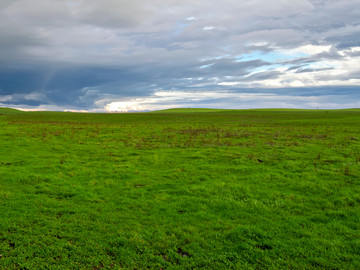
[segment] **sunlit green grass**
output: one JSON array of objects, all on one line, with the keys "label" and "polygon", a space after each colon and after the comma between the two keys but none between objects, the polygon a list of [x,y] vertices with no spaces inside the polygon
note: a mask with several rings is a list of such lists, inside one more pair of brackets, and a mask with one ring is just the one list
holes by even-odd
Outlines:
[{"label": "sunlit green grass", "polygon": [[360,269],[360,110],[224,110],[214,111],[186,109],[147,113],[121,114],[85,114],[50,112],[15,112],[0,108],[0,269],[201,269]]}]

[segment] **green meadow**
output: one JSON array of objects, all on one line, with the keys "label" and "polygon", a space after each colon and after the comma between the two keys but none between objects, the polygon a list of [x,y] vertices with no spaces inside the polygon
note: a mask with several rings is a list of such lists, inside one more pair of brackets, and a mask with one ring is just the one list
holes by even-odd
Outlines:
[{"label": "green meadow", "polygon": [[360,269],[360,110],[285,110],[279,109],[241,110],[177,109],[148,113],[102,114],[59,112],[24,112],[0,107],[0,269],[262,269]]}]

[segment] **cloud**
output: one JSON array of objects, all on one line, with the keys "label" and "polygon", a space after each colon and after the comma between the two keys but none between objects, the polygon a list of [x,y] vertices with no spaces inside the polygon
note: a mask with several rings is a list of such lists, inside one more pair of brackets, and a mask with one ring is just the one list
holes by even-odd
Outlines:
[{"label": "cloud", "polygon": [[[323,97],[328,96],[331,88],[336,86],[340,94],[348,87],[360,85],[360,52],[359,48],[360,34],[360,15],[356,0],[339,1],[301,0],[292,1],[270,0],[265,6],[261,0],[249,1],[225,0],[221,2],[200,0],[195,2],[171,0],[167,1],[79,0],[35,0],[30,2],[25,0],[2,1],[0,3],[0,14],[2,21],[0,28],[0,101],[7,106],[22,106],[28,108],[49,108],[79,110],[102,110],[110,104],[128,110],[137,106],[132,100],[147,101],[140,108],[150,109],[149,104],[156,108],[156,101],[163,106],[189,106],[212,105],[216,102],[225,107],[235,106],[232,100],[238,100],[237,107],[260,106],[311,106],[303,100],[290,98],[280,89],[293,90],[298,94],[321,91]],[[268,98],[249,100],[223,97],[214,99],[211,94],[230,92],[240,95],[257,89],[270,90],[281,99],[281,103]],[[175,100],[160,98],[156,93],[168,93],[172,96],[173,91],[191,96],[198,95],[199,99],[191,98],[181,95]],[[320,99],[312,102],[349,106],[354,103],[345,101],[341,101]],[[349,91],[349,100],[357,100],[356,91]],[[120,102],[128,102],[129,107]]]}]

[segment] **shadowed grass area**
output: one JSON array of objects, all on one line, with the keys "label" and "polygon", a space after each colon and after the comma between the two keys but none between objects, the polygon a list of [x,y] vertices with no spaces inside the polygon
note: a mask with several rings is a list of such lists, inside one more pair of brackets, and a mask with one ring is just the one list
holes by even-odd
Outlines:
[{"label": "shadowed grass area", "polygon": [[0,118],[0,269],[200,269],[360,269],[360,181],[360,110],[218,110],[212,111],[184,110],[178,111],[125,114],[90,114],[47,112],[29,112],[18,114],[2,114]]}]

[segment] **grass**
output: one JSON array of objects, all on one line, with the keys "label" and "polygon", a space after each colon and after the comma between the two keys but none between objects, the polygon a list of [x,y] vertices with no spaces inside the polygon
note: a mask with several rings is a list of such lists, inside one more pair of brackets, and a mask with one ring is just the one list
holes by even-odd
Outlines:
[{"label": "grass", "polygon": [[13,114],[22,113],[24,112],[15,109],[7,108],[0,107],[0,115],[1,115],[7,114],[5,115]]},{"label": "grass", "polygon": [[360,269],[360,110],[227,110],[211,111],[185,110],[127,114],[87,114],[52,112],[16,112],[0,108],[0,269],[271,269]]}]

